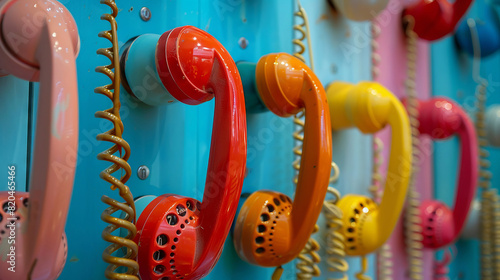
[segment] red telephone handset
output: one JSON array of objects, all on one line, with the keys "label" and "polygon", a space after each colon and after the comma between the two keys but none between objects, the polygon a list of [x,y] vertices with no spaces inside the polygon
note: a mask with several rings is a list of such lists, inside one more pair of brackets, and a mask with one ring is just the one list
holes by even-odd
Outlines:
[{"label": "red telephone handset", "polygon": [[[7,73],[26,80],[40,82],[40,96],[38,105],[33,170],[30,180],[30,193],[14,191],[15,179],[8,192],[0,192],[0,228],[4,229],[0,235],[0,247],[8,250],[0,249],[0,279],[55,279],[62,270],[65,262],[67,247],[64,232],[65,224],[72,191],[76,162],[67,160],[67,151],[77,151],[78,136],[78,93],[75,62],[79,47],[79,37],[74,19],[64,6],[56,1],[13,0],[0,2],[1,29],[0,52],[0,73]],[[15,231],[15,241],[9,238]],[[12,172],[16,167],[10,167]]]},{"label": "red telephone handset", "polygon": [[432,200],[423,201],[419,208],[422,228],[423,241],[423,245],[428,248],[439,248],[447,245],[453,242],[459,235],[464,225],[470,207],[475,195],[476,187],[478,180],[478,149],[475,130],[473,123],[461,107],[449,100],[444,98],[433,98],[427,101],[419,101],[419,130],[421,134],[427,135],[434,139],[444,139],[456,134],[459,136],[461,148],[460,151],[460,167],[457,180],[457,191],[453,211],[441,202]]},{"label": "red telephone handset", "polygon": [[[145,52],[144,44],[150,46],[155,53],[155,66],[159,79],[165,88],[163,94],[169,94],[185,104],[198,105],[215,97],[215,110],[212,141],[204,196],[201,203],[194,199],[172,194],[166,194],[158,197],[147,206],[140,216],[137,222],[138,233],[135,240],[139,246],[138,258],[141,279],[199,279],[207,275],[217,262],[234,218],[241,193],[246,162],[246,116],[242,83],[236,66],[230,55],[218,41],[206,32],[191,26],[176,28],[163,34],[159,39],[153,35],[144,35],[137,38],[125,53],[125,74],[138,70],[134,66],[136,51]],[[130,89],[136,88],[131,76],[127,76]]]},{"label": "red telephone handset", "polygon": [[456,26],[468,9],[472,2],[472,0],[456,0],[452,3],[448,2],[448,0],[418,0],[417,2],[404,9],[403,16],[405,17],[409,16],[413,18],[413,31],[417,34],[419,38],[430,41],[439,39],[451,33],[455,30]]}]

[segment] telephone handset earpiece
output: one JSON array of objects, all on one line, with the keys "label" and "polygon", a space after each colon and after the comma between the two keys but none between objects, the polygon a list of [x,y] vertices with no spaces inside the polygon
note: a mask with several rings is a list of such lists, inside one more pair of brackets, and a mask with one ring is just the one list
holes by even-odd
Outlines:
[{"label": "telephone handset earpiece", "polygon": [[355,21],[366,21],[373,20],[379,13],[383,11],[388,4],[389,0],[327,0],[334,8],[339,10],[341,14],[342,14],[349,19]]},{"label": "telephone handset earpiece", "polygon": [[394,95],[378,83],[372,82],[361,82],[356,85],[342,82],[335,82],[327,87],[327,96],[331,114],[331,124],[334,131],[355,127],[365,134],[374,134],[388,125],[392,128],[391,149],[386,182],[380,206],[371,199],[361,195],[344,195],[337,204],[343,213],[343,224],[342,231],[346,239],[346,254],[353,256],[365,255],[374,251],[379,248],[387,241],[396,225],[403,207],[410,177],[411,157],[412,152],[409,120],[403,105]]},{"label": "telephone handset earpiece", "polygon": [[441,202],[432,200],[423,201],[419,208],[420,210],[421,225],[423,238],[423,245],[428,248],[439,248],[449,244],[455,240],[459,235],[463,227],[470,207],[474,197],[478,178],[478,156],[476,136],[474,125],[461,107],[449,100],[444,98],[433,98],[426,101],[419,101],[418,107],[419,113],[419,130],[421,134],[427,135],[434,139],[445,139],[455,134],[459,136],[460,142],[460,168],[458,174],[457,185],[457,191],[453,211]]},{"label": "telephone handset earpiece", "polygon": [[[214,117],[211,148],[204,194],[202,202],[178,195],[169,194],[161,195],[151,202],[139,216],[137,223],[138,232],[135,240],[139,246],[138,257],[140,275],[143,280],[172,278],[199,279],[207,275],[217,262],[236,212],[243,182],[246,159],[246,120],[243,90],[238,70],[230,55],[218,41],[206,32],[191,26],[186,26],[173,29],[161,35],[142,35],[135,39],[124,53],[127,59],[122,60],[124,70],[128,85],[136,97],[151,105],[157,105],[177,100],[186,104],[196,105],[215,98]],[[154,91],[150,92],[150,96],[139,96],[137,90],[146,78],[162,87]]]},{"label": "telephone handset earpiece", "polygon": [[417,34],[419,38],[429,41],[437,40],[453,32],[456,26],[471,4],[473,0],[455,0],[452,4],[447,0],[419,0],[403,10],[403,13],[404,18],[410,18],[413,31]]},{"label": "telephone handset earpiece", "polygon": [[[40,96],[38,103],[34,155],[29,194],[21,192],[0,192],[0,225],[4,229],[6,225],[13,222],[10,218],[17,218],[16,225],[15,261],[16,273],[8,273],[9,261],[0,261],[1,279],[55,279],[64,266],[67,248],[64,231],[68,209],[71,198],[76,162],[67,161],[67,150],[77,150],[78,136],[78,92],[75,62],[79,47],[79,37],[74,19],[64,6],[56,1],[17,0],[0,2],[0,31],[2,38],[0,42],[0,72],[10,74],[22,79],[40,82]],[[0,247],[6,246],[10,230],[4,230],[4,234],[0,234]],[[20,228],[26,228],[21,233]],[[14,198],[14,203],[9,203]]]},{"label": "telephone handset earpiece", "polygon": [[[455,40],[459,48],[467,53],[471,56],[474,56],[473,38],[471,32],[476,32],[478,41],[478,46],[481,57],[486,57],[496,52],[500,47],[500,22],[496,13],[491,5],[484,4],[483,8],[485,12],[481,14],[481,18],[477,20],[469,18],[461,22],[455,34]],[[475,27],[474,31],[470,30]]]},{"label": "telephone handset earpiece", "polygon": [[[301,252],[313,231],[325,197],[330,175],[331,153],[331,129],[328,124],[329,118],[329,113],[324,90],[319,80],[309,68],[297,58],[285,53],[264,55],[256,64],[245,63],[251,70],[242,72],[243,80],[249,79],[255,81],[257,92],[253,92],[266,108],[281,117],[291,116],[305,109],[304,143],[297,186],[293,203],[290,198],[278,192],[263,190],[255,192],[248,197],[242,206],[235,225],[233,240],[236,251],[241,258],[253,264],[269,267],[279,266],[293,260]],[[245,91],[245,95],[253,93]]]}]

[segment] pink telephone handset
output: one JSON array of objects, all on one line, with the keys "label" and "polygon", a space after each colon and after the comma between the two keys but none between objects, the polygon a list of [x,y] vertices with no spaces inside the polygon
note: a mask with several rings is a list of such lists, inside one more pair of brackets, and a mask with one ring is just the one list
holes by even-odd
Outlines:
[{"label": "pink telephone handset", "polygon": [[457,190],[453,210],[451,210],[445,205],[439,201],[431,200],[424,201],[419,205],[423,239],[422,242],[425,247],[434,249],[446,246],[453,242],[459,235],[464,225],[472,202],[474,198],[478,179],[478,149],[474,125],[466,113],[461,107],[449,100],[444,98],[433,98],[426,101],[419,101],[419,120],[420,124],[419,129],[420,133],[427,135],[434,139],[445,139],[457,133],[460,140],[460,167],[457,180]]},{"label": "pink telephone handset", "polygon": [[[76,162],[69,153],[77,151],[78,137],[78,106],[77,79],[75,61],[79,47],[79,37],[74,19],[64,6],[53,0],[38,1],[28,0],[0,0],[0,31],[2,38],[0,42],[0,74],[9,74],[25,80],[40,82],[33,165],[29,193],[13,191],[17,182],[13,179],[9,191],[0,192],[0,258],[0,280],[35,279],[56,279],[61,272],[65,262],[67,249],[64,231],[66,219],[72,191]],[[5,175],[15,173],[15,162],[12,167],[0,167]],[[22,185],[18,184],[16,189],[21,189]]]}]

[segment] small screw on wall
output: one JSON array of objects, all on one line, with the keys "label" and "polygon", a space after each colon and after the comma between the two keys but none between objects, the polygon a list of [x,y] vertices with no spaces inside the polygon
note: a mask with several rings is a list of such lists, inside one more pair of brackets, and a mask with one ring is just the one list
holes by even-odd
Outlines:
[{"label": "small screw on wall", "polygon": [[140,15],[142,20],[147,22],[148,21],[151,19],[151,13],[150,9],[146,7],[142,7],[140,11]]},{"label": "small screw on wall", "polygon": [[139,167],[137,171],[138,177],[142,180],[144,180],[148,178],[150,171],[148,167],[144,165],[143,165]]},{"label": "small screw on wall", "polygon": [[239,45],[242,49],[246,49],[249,43],[247,39],[243,37],[242,36],[239,40]]}]

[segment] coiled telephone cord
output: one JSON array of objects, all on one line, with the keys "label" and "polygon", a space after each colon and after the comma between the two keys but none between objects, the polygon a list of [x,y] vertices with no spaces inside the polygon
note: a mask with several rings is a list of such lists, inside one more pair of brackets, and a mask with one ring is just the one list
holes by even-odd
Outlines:
[{"label": "coiled telephone cord", "polygon": [[[111,185],[112,190],[119,189],[119,194],[126,202],[121,202],[104,195],[100,199],[109,206],[101,215],[101,219],[109,225],[103,230],[102,238],[111,244],[105,249],[102,255],[103,260],[109,264],[105,272],[105,278],[110,279],[138,280],[139,265],[136,261],[138,246],[133,240],[137,232],[134,222],[136,213],[133,196],[129,189],[125,184],[131,176],[131,168],[127,161],[130,155],[130,146],[122,137],[124,127],[119,115],[120,103],[119,97],[120,89],[120,74],[116,16],[118,12],[118,8],[114,0],[103,0],[99,2],[112,8],[112,14],[102,14],[101,19],[109,22],[112,30],[100,32],[98,36],[108,40],[112,43],[112,47],[98,49],[97,54],[107,57],[110,61],[110,65],[97,67],[96,72],[106,75],[113,83],[95,89],[94,92],[108,97],[113,103],[113,107],[104,111],[95,112],[95,117],[105,119],[112,122],[114,127],[110,130],[97,136],[97,140],[113,143],[112,147],[98,154],[98,159],[109,162],[113,164],[101,172],[100,177]],[[124,238],[113,234],[113,232],[121,232],[117,229],[124,229],[128,232]],[[118,179],[111,174],[122,170],[126,172]],[[116,251],[126,250],[125,256],[121,257],[116,256]],[[125,213],[124,218],[117,218],[116,211],[121,211]],[[126,268],[126,272],[120,272],[122,268]],[[119,151],[119,156],[115,154]]]},{"label": "coiled telephone cord", "polygon": [[342,217],[343,219],[343,214],[340,208],[336,204],[340,199],[340,195],[339,191],[332,187],[329,187],[327,192],[333,196],[333,200],[325,200],[323,204],[323,211],[325,218],[327,231],[326,232],[326,261],[329,271],[339,274],[338,278],[327,278],[330,280],[348,280],[347,272],[349,268],[348,263],[345,258],[345,238],[341,231],[343,224]]},{"label": "coiled telephone cord", "polygon": [[481,272],[481,280],[488,280],[496,279],[500,276],[497,272],[497,268],[494,266],[496,259],[495,253],[492,248],[497,244],[494,238],[497,235],[495,231],[497,227],[494,223],[494,203],[496,195],[496,191],[491,189],[491,177],[488,146],[485,118],[488,82],[480,76],[480,48],[475,20],[468,18],[467,23],[470,29],[474,55],[473,62],[473,79],[478,84],[476,88],[476,120],[475,124],[478,137],[479,153],[479,180],[478,185],[481,191],[480,231]]},{"label": "coiled telephone cord", "polygon": [[[383,163],[383,158],[382,154],[383,148],[383,143],[379,138],[374,135],[373,138],[373,167],[372,184],[369,190],[375,202],[380,204],[381,190],[381,186],[383,183],[383,179],[380,168]],[[386,243],[376,252],[377,280],[392,280],[392,269],[393,265],[392,258],[392,254],[390,244]],[[381,29],[376,20],[372,20],[370,30],[371,28],[371,56],[372,64],[371,71],[373,80],[377,79],[380,73],[379,65],[381,60],[381,57],[378,51],[379,49],[379,45],[377,40],[381,32]]]},{"label": "coiled telephone cord", "polygon": [[414,21],[413,17],[405,16],[407,44],[407,78],[406,82],[407,102],[407,106],[409,114],[412,138],[412,170],[407,195],[407,206],[405,210],[405,238],[409,263],[409,278],[412,280],[421,280],[423,268],[423,251],[421,221],[419,215],[420,196],[416,189],[416,176],[419,171],[420,148],[419,129],[419,123],[418,119],[419,115],[416,87],[417,48],[417,34],[413,31]]}]

